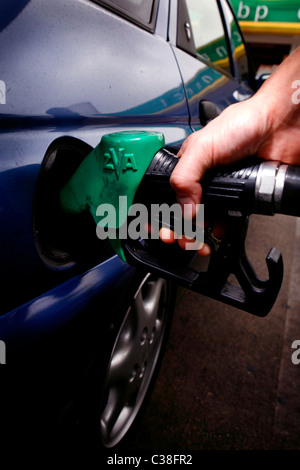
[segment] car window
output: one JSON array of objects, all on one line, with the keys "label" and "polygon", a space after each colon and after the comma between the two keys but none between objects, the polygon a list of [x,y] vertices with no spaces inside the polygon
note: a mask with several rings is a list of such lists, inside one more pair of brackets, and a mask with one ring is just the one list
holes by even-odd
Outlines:
[{"label": "car window", "polygon": [[97,3],[102,3],[112,9],[136,22],[153,31],[155,23],[158,0],[96,0]]},{"label": "car window", "polygon": [[186,0],[186,3],[190,20],[190,25],[193,36],[196,51],[199,56],[221,68],[229,72],[230,70],[230,60],[224,28],[218,5],[217,0]]}]

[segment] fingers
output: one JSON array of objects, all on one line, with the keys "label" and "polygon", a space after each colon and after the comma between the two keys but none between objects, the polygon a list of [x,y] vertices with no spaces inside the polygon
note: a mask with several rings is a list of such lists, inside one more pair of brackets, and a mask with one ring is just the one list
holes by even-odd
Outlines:
[{"label": "fingers", "polygon": [[182,210],[187,218],[191,218],[195,217],[196,213],[196,206],[200,203],[202,195],[202,190],[201,186],[200,181],[196,176],[198,172],[189,170],[189,166],[184,162],[180,159],[172,173],[170,180],[170,183],[176,194],[178,202],[181,206]]},{"label": "fingers", "polygon": [[217,221],[219,222],[214,223],[212,228],[210,223],[206,223],[206,232],[211,243],[211,244],[200,242],[187,236],[183,235],[179,236],[168,228],[162,227],[159,232],[159,237],[164,243],[169,244],[173,244],[177,242],[180,247],[185,250],[192,250],[197,251],[198,255],[203,257],[210,256],[212,250],[211,245],[213,246],[215,251],[218,249],[218,245],[221,243],[225,236],[225,232],[226,232],[224,223],[221,221]]},{"label": "fingers", "polygon": [[159,232],[159,237],[164,243],[168,244],[172,244],[176,242],[178,242],[178,244],[182,249],[187,250],[192,250],[197,251],[202,249],[203,247],[203,242],[199,242],[193,238],[183,235],[177,236],[177,234],[172,231],[168,228],[161,228]]},{"label": "fingers", "polygon": [[176,242],[177,241],[177,237],[175,233],[171,230],[165,227],[162,227],[159,232],[159,237],[161,240],[167,244],[172,244]]},{"label": "fingers", "polygon": [[199,140],[201,131],[198,131],[187,138],[183,143],[178,153],[180,159],[172,173],[170,180],[170,184],[176,193],[178,201],[182,205],[182,210],[186,210],[186,217],[189,218],[195,217],[197,204],[200,204],[202,195],[202,190],[200,181],[208,167],[209,158],[210,152],[206,151],[206,146],[204,142],[200,144]]},{"label": "fingers", "polygon": [[211,246],[206,243],[205,242],[201,248],[197,250],[198,255],[202,257],[206,257],[211,255]]}]

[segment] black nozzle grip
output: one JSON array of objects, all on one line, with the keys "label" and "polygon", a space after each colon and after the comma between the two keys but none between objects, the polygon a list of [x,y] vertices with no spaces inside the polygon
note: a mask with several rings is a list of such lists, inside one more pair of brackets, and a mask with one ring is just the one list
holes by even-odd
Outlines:
[{"label": "black nozzle grip", "polygon": [[[195,260],[193,251],[182,250],[177,243],[165,245],[160,239],[130,240],[125,240],[123,247],[126,258],[130,263],[147,269],[172,280],[187,288],[259,316],[263,316],[267,314],[275,301],[281,285],[283,273],[283,266],[281,254],[273,249],[267,257],[267,263],[269,274],[269,279],[261,280],[254,271],[246,255],[245,242],[248,224],[248,216],[257,211],[256,190],[257,173],[261,170],[261,161],[255,157],[237,164],[207,171],[201,182],[203,190],[202,201],[205,207],[205,216],[207,208],[212,210],[213,216],[223,215],[226,227],[226,232],[221,244],[211,253],[208,269],[203,271],[196,271],[193,264]],[[170,177],[179,160],[177,156],[165,149],[161,149],[154,157],[143,178],[135,196],[135,201],[148,206],[155,203],[172,205],[176,201],[176,194],[170,184]],[[235,275],[239,285],[232,284],[229,280],[231,274]]]},{"label": "black nozzle grip", "polygon": [[176,202],[176,194],[170,185],[170,177],[174,169],[178,162],[179,158],[171,152],[163,148],[157,152],[151,162],[141,182],[135,197],[135,201],[147,204],[154,203],[163,203],[172,204]]},{"label": "black nozzle grip", "polygon": [[146,175],[151,176],[159,176],[168,180],[169,180],[171,174],[178,162],[179,158],[171,152],[163,148],[156,153],[146,172]]},{"label": "black nozzle grip", "polygon": [[[250,214],[254,212],[256,207],[255,194],[255,189],[257,174],[261,161],[255,156],[232,165],[207,171],[204,177],[201,181],[203,191],[202,202],[207,208],[238,211]],[[142,185],[148,193],[149,197],[156,196],[152,193],[161,193],[163,202],[167,202],[166,197],[166,191],[171,190],[170,183],[170,178],[171,174],[180,159],[167,149],[161,149],[154,157],[143,178]]]},{"label": "black nozzle grip", "polygon": [[221,168],[209,170],[205,175],[201,183],[203,191],[202,203],[207,206],[217,210],[221,208],[223,210],[237,211],[243,214],[250,214],[255,212],[256,203],[255,198],[255,192],[256,180],[260,162],[261,161],[254,157],[229,166],[225,166]]},{"label": "black nozzle grip", "polygon": [[280,206],[280,212],[283,214],[299,217],[300,215],[300,166],[288,166],[285,175],[284,184]]}]

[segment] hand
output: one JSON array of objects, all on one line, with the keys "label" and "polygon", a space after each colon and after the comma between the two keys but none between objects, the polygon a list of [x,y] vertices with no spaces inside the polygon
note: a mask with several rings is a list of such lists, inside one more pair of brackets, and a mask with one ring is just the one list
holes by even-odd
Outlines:
[{"label": "hand", "polygon": [[[172,173],[170,182],[177,195],[179,203],[183,206],[187,205],[189,217],[195,217],[196,205],[200,203],[202,195],[201,180],[206,171],[210,168],[220,165],[229,164],[241,159],[255,154],[263,159],[270,160],[276,160],[292,164],[300,164],[300,105],[292,103],[292,95],[294,91],[291,84],[299,77],[300,47],[284,61],[254,96],[246,101],[232,105],[223,111],[220,116],[216,118],[201,130],[194,133],[186,139],[178,153],[180,160]],[[199,251],[199,255],[210,251],[204,247]],[[160,237],[165,241],[166,232]],[[185,242],[180,242],[183,248]]]}]

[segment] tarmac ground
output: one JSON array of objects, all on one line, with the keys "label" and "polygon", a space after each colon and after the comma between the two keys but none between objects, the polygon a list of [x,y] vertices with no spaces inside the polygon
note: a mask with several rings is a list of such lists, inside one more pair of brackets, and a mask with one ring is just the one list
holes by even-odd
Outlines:
[{"label": "tarmac ground", "polygon": [[241,450],[300,450],[300,367],[297,350],[292,348],[293,341],[300,340],[300,221],[292,217],[277,215],[272,217],[251,216],[247,239],[247,251],[249,258],[259,275],[267,277],[265,258],[271,247],[276,246],[283,254],[285,270],[283,284],[275,304],[268,316],[260,318],[182,288],[178,290],[175,313],[169,340],[157,382],[135,438],[131,445],[133,451]]}]

